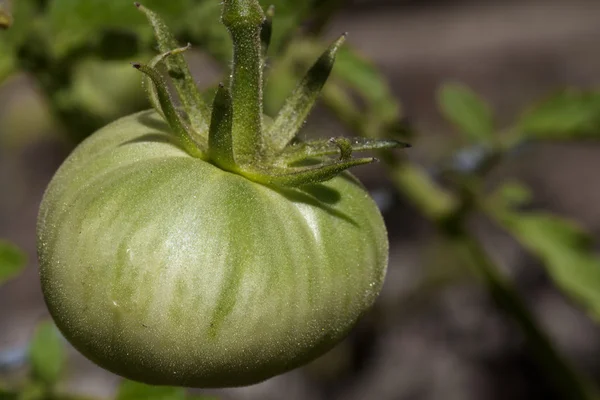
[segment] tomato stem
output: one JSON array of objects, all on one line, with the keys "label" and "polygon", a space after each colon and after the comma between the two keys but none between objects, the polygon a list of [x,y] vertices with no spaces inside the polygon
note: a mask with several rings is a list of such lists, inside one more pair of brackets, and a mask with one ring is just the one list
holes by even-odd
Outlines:
[{"label": "tomato stem", "polygon": [[[305,142],[297,140],[292,143],[315,103],[332,70],[337,52],[345,40],[345,33],[323,53],[289,97],[274,121],[267,130],[263,130],[263,71],[271,38],[274,10],[272,6],[267,9],[266,16],[257,0],[224,0],[221,20],[230,32],[233,43],[233,64],[227,87],[221,83],[215,96],[209,124],[204,105],[181,53],[190,47],[179,48],[173,36],[164,23],[155,13],[136,3],[137,7],[144,12],[154,29],[162,53],[151,61],[149,65],[135,64],[146,76],[145,80],[151,104],[164,117],[181,141],[183,147],[191,156],[206,159],[222,169],[239,174],[259,183],[283,186],[299,186],[321,182],[331,179],[348,168],[373,162],[374,158],[353,158],[353,152],[407,146],[397,141],[356,138],[338,138]],[[166,64],[180,99],[187,118],[181,118],[169,95],[165,81],[155,68],[161,61]],[[340,158],[327,157],[338,154]]]},{"label": "tomato stem", "polygon": [[262,87],[261,30],[265,16],[260,6],[256,0],[224,0],[222,20],[230,32],[233,43],[233,67],[231,85],[233,111],[232,132],[232,141],[234,154],[236,161],[239,165],[252,163],[261,157],[263,151],[262,138],[262,108],[263,98]]}]

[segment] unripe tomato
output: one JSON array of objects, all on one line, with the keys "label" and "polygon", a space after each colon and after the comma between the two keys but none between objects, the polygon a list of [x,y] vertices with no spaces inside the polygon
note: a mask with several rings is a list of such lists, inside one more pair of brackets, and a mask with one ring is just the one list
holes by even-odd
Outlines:
[{"label": "unripe tomato", "polygon": [[260,184],[190,155],[174,144],[168,125],[152,110],[119,119],[86,139],[69,157],[52,180],[42,201],[37,232],[42,288],[49,310],[62,333],[78,350],[100,366],[120,375],[146,383],[198,387],[240,386],[255,383],[304,364],[330,349],[346,335],[361,315],[372,305],[382,286],[388,259],[388,245],[385,227],[377,207],[360,183],[347,172],[323,183],[287,188]]}]

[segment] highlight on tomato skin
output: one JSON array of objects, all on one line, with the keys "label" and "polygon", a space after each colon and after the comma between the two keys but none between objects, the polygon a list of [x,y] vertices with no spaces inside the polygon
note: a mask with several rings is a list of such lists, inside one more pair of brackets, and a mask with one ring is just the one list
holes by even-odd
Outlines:
[{"label": "highlight on tomato skin", "polygon": [[[407,145],[389,140],[335,138],[301,142],[296,137],[327,78],[345,35],[332,44],[311,68],[274,118],[262,118],[262,75],[273,10],[266,17],[256,0],[225,0],[222,21],[230,31],[234,45],[232,79],[218,87],[212,107],[205,104],[192,79],[182,54],[190,46],[180,47],[160,17],[137,2],[136,6],[146,15],[155,32],[161,53],[147,64],[133,63],[143,74],[153,109],[119,119],[87,138],[60,167],[46,191],[40,209],[37,232],[41,282],[46,304],[57,326],[74,347],[101,367],[127,378],[151,384],[196,387],[228,387],[250,385],[306,364],[338,344],[376,300],[384,281],[388,260],[388,234],[377,206],[348,168],[372,162],[373,158],[353,158],[353,151],[388,149]],[[163,76],[156,69],[162,63],[170,71],[182,108],[175,107]]]}]

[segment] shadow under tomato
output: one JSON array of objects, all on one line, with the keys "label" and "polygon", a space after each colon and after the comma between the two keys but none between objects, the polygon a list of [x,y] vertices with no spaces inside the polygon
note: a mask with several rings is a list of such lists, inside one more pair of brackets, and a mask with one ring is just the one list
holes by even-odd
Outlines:
[{"label": "shadow under tomato", "polygon": [[296,188],[276,188],[277,191],[289,200],[293,202],[306,204],[311,206],[320,208],[328,213],[349,223],[358,227],[358,223],[349,215],[333,207],[341,198],[340,193],[336,190],[321,184],[312,184]]},{"label": "shadow under tomato", "polygon": [[163,119],[153,110],[147,110],[147,111],[139,113],[136,118],[140,124],[152,129],[167,133],[170,131],[170,127],[167,122]]}]

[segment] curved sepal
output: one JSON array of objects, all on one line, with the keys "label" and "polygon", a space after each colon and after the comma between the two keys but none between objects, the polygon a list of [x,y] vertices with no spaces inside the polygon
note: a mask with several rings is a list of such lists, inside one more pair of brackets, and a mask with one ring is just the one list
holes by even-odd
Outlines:
[{"label": "curved sepal", "polygon": [[[192,76],[186,61],[182,54],[178,53],[174,56],[169,58],[165,61],[170,76],[173,80],[174,86],[189,119],[192,128],[197,132],[205,135],[208,130],[208,122],[210,117],[210,113],[208,108],[204,102]],[[164,53],[176,48],[180,47],[173,35],[162,19],[156,13],[137,2],[136,1],[135,6],[144,13],[151,25],[155,33],[157,40],[159,50]]]},{"label": "curved sepal", "polygon": [[314,105],[333,67],[336,53],[345,40],[347,34],[343,34],[340,38],[333,43],[320,57],[307,73],[301,82],[287,99],[272,125],[270,127],[265,136],[265,145],[270,153],[276,154],[285,148],[285,147],[298,133],[300,129]]},{"label": "curved sepal", "polygon": [[360,137],[352,138],[332,138],[328,140],[313,140],[305,142],[300,142],[288,145],[280,157],[288,164],[293,164],[301,161],[307,159],[331,155],[340,154],[340,159],[347,159],[351,156],[352,152],[379,150],[397,148],[406,148],[411,146],[409,144],[393,140],[387,140],[371,139]]},{"label": "curved sepal", "polygon": [[205,158],[205,153],[202,149],[202,145],[194,141],[189,133],[190,129],[181,118],[174,106],[173,102],[168,91],[166,83],[160,74],[155,68],[139,63],[133,63],[132,66],[142,72],[149,77],[156,91],[157,99],[168,123],[175,134],[180,140],[182,147],[191,155],[200,158]]},{"label": "curved sepal", "polygon": [[[144,74],[143,79],[143,84],[146,89],[148,93],[148,98],[151,105],[164,119],[165,116],[162,107],[158,98],[157,88],[153,83],[149,75]],[[162,62],[166,59],[171,56],[188,50],[191,46],[189,43],[187,46],[165,52],[156,56],[149,62],[148,66],[151,68],[155,68],[158,64]]]},{"label": "curved sepal", "polygon": [[378,160],[370,156],[370,158],[360,158],[345,160],[330,160],[316,165],[301,167],[273,167],[266,169],[252,169],[247,167],[240,173],[250,179],[263,184],[295,187],[323,182],[331,179],[338,175],[342,172],[352,167],[371,163]]}]

